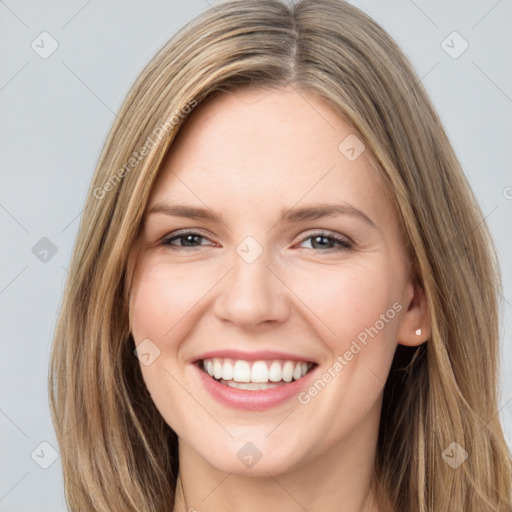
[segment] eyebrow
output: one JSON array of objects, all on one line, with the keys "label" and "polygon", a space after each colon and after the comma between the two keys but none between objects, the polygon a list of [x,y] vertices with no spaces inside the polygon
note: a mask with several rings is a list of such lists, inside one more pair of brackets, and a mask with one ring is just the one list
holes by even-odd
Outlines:
[{"label": "eyebrow", "polygon": [[[360,210],[346,203],[340,204],[319,204],[306,207],[284,210],[281,211],[281,218],[279,223],[297,223],[319,219],[325,217],[334,217],[340,215],[347,215],[359,218],[375,228],[378,228],[370,217]],[[159,213],[174,216],[223,223],[222,218],[214,213],[210,209],[161,202],[156,204],[149,209],[149,214]]]},{"label": "eyebrow", "polygon": [[340,215],[347,215],[357,217],[363,220],[375,228],[377,227],[370,217],[360,210],[347,203],[341,204],[321,204],[308,207],[286,210],[281,213],[281,223],[296,223],[310,220],[314,220],[325,217],[334,217]]}]

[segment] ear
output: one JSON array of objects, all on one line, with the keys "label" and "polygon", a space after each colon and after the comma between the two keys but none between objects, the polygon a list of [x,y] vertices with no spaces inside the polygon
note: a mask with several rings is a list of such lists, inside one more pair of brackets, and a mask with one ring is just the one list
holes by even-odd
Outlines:
[{"label": "ear", "polygon": [[[397,341],[398,344],[408,346],[417,346],[428,340],[431,334],[430,316],[423,286],[419,279],[413,275],[408,281],[405,292],[404,308],[405,310],[401,318]],[[420,334],[418,330],[422,330]]]}]

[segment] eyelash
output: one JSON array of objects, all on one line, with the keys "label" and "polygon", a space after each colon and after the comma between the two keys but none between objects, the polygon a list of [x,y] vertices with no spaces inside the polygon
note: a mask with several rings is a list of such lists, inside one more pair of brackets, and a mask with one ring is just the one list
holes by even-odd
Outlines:
[{"label": "eyelash", "polygon": [[[353,244],[347,240],[335,236],[325,232],[319,231],[320,232],[311,233],[307,236],[301,239],[298,243],[302,243],[312,238],[320,237],[329,239],[341,245],[341,247],[327,250],[323,250],[311,248],[310,250],[319,252],[323,254],[334,253],[350,250],[353,246]],[[202,246],[201,245],[193,247],[182,247],[170,244],[172,241],[181,239],[190,235],[194,235],[207,240],[208,238],[198,232],[192,231],[187,231],[171,236],[173,237],[164,238],[161,243],[164,246],[174,251],[192,251]]]}]

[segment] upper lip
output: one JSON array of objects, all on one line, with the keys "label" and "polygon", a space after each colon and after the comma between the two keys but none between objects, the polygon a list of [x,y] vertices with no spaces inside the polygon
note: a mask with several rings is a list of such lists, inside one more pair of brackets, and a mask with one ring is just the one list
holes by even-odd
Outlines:
[{"label": "upper lip", "polygon": [[273,350],[255,351],[250,352],[230,349],[225,349],[223,350],[218,350],[205,352],[195,357],[192,361],[194,363],[207,359],[220,358],[228,358],[236,360],[256,361],[259,360],[273,360],[278,359],[294,361],[317,362],[312,359],[299,355],[292,354]]}]

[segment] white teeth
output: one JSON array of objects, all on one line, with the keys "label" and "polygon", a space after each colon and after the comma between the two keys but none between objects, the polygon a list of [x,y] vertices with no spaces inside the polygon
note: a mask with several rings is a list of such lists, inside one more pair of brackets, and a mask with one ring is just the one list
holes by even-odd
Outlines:
[{"label": "white teeth", "polygon": [[298,380],[306,374],[313,364],[302,361],[299,362],[278,360],[270,361],[254,361],[235,360],[224,358],[203,359],[203,368],[209,375],[217,380],[223,380],[228,385],[241,383],[248,384],[261,384],[262,387],[251,386],[247,387],[231,386],[243,389],[267,389],[267,387],[275,387],[272,383],[280,383],[284,382],[288,383],[294,380]]},{"label": "white teeth", "polygon": [[283,384],[267,383],[240,383],[233,381],[220,381],[224,384],[230,387],[247,390],[261,390],[268,389],[280,386]]},{"label": "white teeth", "polygon": [[251,378],[251,371],[248,361],[237,360],[234,366],[234,371],[233,380],[240,382],[250,382]]},{"label": "white teeth", "polygon": [[216,358],[213,361],[213,370],[215,379],[220,379],[223,375],[223,365],[222,365],[220,360]]},{"label": "white teeth", "polygon": [[302,375],[302,367],[301,363],[297,364],[296,364],[294,369],[293,372],[293,379],[296,380],[300,379]]},{"label": "white teeth", "polygon": [[256,383],[268,383],[268,377],[269,369],[264,361],[257,361],[253,363],[251,371],[251,382]]},{"label": "white teeth", "polygon": [[229,361],[225,361],[223,367],[222,378],[225,380],[232,380],[233,378],[234,373],[233,364]]},{"label": "white teeth", "polygon": [[269,373],[269,380],[273,382],[278,382],[282,380],[282,372],[281,365],[279,361],[273,361],[270,366]]},{"label": "white teeth", "polygon": [[282,379],[286,382],[291,382],[293,377],[294,366],[293,362],[289,361],[288,361],[284,364],[282,372]]}]

